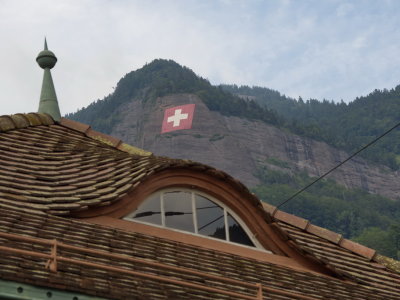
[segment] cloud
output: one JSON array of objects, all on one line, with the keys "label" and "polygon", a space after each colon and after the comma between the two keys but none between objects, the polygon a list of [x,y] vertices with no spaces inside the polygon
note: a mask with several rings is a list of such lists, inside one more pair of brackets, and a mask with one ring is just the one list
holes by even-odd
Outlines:
[{"label": "cloud", "polygon": [[0,0],[0,30],[2,66],[0,70],[0,81],[2,114],[32,111],[37,109],[43,71],[36,65],[35,57],[42,48],[44,35],[48,37],[49,46],[60,59],[52,72],[62,112],[72,112],[112,92],[118,81],[123,75],[142,66],[156,58],[174,59],[214,83],[231,83],[267,86],[294,97],[343,100],[349,101],[376,88],[390,88],[400,83],[400,59],[397,53],[400,45],[399,19],[397,13],[400,9],[398,2],[350,1],[335,0],[319,2],[307,1],[214,1],[210,0],[198,1],[191,0],[183,1],[152,0],[146,1],[107,0],[53,1],[42,0],[28,1]]},{"label": "cloud", "polygon": [[345,17],[349,15],[349,13],[353,11],[354,7],[354,5],[352,3],[346,2],[345,3],[339,4],[336,10],[336,15],[339,17]]}]

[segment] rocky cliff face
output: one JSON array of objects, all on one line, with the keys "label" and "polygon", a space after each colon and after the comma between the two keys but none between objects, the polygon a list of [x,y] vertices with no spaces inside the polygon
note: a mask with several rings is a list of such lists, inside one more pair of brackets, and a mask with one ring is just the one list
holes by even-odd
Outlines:
[{"label": "rocky cliff face", "polygon": [[[119,109],[120,121],[110,133],[128,143],[150,151],[157,155],[194,160],[213,166],[222,170],[237,178],[250,187],[255,186],[260,183],[257,174],[259,168],[263,166],[288,172],[299,171],[305,171],[311,176],[319,176],[348,157],[347,153],[338,150],[323,143],[291,134],[277,128],[258,121],[251,121],[235,117],[227,117],[209,110],[197,96],[189,94],[179,94],[156,99],[153,103],[134,100],[124,104]],[[333,179],[349,188],[361,188],[370,192],[396,199],[400,196],[399,174],[391,171],[385,167],[369,164],[361,158],[354,158],[329,176]],[[192,129],[161,134],[161,126],[165,109],[173,106],[196,103]]]}]

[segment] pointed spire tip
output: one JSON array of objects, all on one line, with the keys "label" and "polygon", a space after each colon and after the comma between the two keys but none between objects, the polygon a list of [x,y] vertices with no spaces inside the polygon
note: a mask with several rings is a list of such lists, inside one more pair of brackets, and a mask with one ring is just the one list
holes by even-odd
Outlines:
[{"label": "pointed spire tip", "polygon": [[59,121],[61,118],[60,110],[58,104],[57,98],[51,74],[50,69],[52,69],[56,63],[57,59],[53,52],[48,50],[47,41],[45,36],[44,49],[39,54],[36,59],[40,67],[44,69],[44,72],[38,112],[41,113],[46,113],[52,116],[55,121]]}]

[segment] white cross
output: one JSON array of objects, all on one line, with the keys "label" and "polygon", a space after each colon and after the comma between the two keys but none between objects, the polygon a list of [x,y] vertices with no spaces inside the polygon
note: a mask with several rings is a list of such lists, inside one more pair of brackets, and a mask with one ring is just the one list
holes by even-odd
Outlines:
[{"label": "white cross", "polygon": [[167,121],[168,123],[173,122],[173,127],[176,127],[180,125],[180,121],[186,119],[188,119],[188,113],[182,114],[182,109],[176,109],[173,116],[168,117]]}]

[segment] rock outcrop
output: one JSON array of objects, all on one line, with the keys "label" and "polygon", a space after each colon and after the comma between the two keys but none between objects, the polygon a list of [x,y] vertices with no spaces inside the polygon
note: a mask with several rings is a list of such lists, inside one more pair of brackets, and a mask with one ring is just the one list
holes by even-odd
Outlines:
[{"label": "rock outcrop", "polygon": [[[263,122],[224,116],[217,112],[210,111],[197,96],[190,94],[180,94],[158,98],[154,101],[143,102],[138,99],[126,103],[118,108],[120,121],[113,129],[111,134],[122,139],[127,143],[149,150],[156,154],[176,158],[190,159],[210,165],[225,171],[237,178],[250,187],[255,186],[260,183],[257,174],[259,168],[265,166],[272,169],[278,169],[288,172],[305,171],[311,176],[317,176],[321,175],[348,157],[347,153],[336,149],[326,144],[292,134],[284,130],[268,125]],[[359,188],[394,199],[399,199],[400,195],[399,174],[383,166],[373,165],[360,158],[354,158],[329,176],[337,182],[350,188]],[[191,103],[196,104],[192,129],[161,134],[161,126],[165,108]],[[283,166],[272,162],[284,162]]]}]

